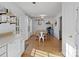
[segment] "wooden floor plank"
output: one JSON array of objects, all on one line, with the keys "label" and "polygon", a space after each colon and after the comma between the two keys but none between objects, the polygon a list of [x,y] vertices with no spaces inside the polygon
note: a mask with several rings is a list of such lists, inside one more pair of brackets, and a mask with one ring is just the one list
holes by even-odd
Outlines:
[{"label": "wooden floor plank", "polygon": [[[35,54],[33,53],[37,54],[37,52],[34,52],[39,50],[40,51],[46,52],[48,55],[55,57],[58,56],[60,56],[60,57],[64,55],[61,53],[61,41],[52,36],[47,35],[44,42],[40,41],[42,42],[39,42],[38,37],[36,35],[32,35],[25,43],[27,44],[28,42],[28,46],[22,55],[22,57],[31,57],[31,54]],[[35,48],[35,51],[32,51],[34,50]],[[38,54],[39,54],[40,53],[38,53]],[[41,56],[40,55],[40,57],[41,57]]]}]

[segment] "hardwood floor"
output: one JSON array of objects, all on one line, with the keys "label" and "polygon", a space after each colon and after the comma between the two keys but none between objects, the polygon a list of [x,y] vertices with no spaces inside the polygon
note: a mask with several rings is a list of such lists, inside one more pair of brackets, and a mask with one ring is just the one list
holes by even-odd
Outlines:
[{"label": "hardwood floor", "polygon": [[61,45],[60,42],[62,41],[55,39],[57,38],[47,35],[46,34],[45,41],[43,43],[42,41],[40,42],[38,41],[38,37],[34,35],[32,35],[26,42],[25,40],[26,45],[26,49],[22,55],[22,57],[32,57],[30,56],[35,57],[63,57],[63,54],[61,52]]}]

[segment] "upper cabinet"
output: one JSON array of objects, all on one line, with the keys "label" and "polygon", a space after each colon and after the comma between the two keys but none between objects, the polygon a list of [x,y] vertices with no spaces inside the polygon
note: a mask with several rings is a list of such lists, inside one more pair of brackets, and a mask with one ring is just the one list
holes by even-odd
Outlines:
[{"label": "upper cabinet", "polygon": [[5,23],[16,24],[16,21],[17,17],[15,16],[9,16],[5,14],[1,15],[0,16],[0,23]]},{"label": "upper cabinet", "polygon": [[8,9],[1,6],[0,7],[0,24],[3,23],[5,23],[16,24],[16,16],[14,16],[12,12],[11,13],[9,9],[8,11]]},{"label": "upper cabinet", "polygon": [[3,14],[4,14],[8,13],[8,9],[4,8],[0,8],[0,15]]}]

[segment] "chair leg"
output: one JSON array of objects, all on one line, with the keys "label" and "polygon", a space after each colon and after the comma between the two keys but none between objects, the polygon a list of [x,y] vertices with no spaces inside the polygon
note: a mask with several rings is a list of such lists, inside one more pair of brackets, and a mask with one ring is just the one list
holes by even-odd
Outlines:
[{"label": "chair leg", "polygon": [[44,43],[44,38],[42,38],[42,39]]},{"label": "chair leg", "polygon": [[42,38],[43,43],[44,41],[44,37],[42,37],[40,38],[39,39],[39,43],[41,40]]},{"label": "chair leg", "polygon": [[36,36],[36,41],[38,38],[38,36]]},{"label": "chair leg", "polygon": [[41,39],[42,38],[39,38],[39,43]]}]

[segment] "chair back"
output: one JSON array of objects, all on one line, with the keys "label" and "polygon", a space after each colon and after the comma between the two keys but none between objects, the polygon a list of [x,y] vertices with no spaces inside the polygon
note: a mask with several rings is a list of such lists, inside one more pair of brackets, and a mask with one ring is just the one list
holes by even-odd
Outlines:
[{"label": "chair back", "polygon": [[40,36],[43,37],[44,37],[44,32],[40,32]]}]

